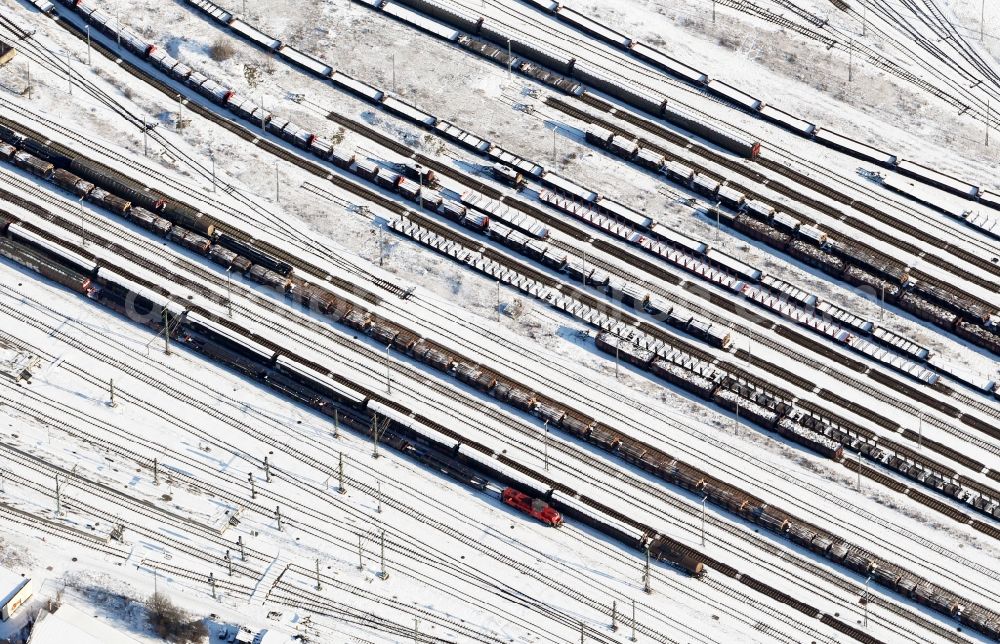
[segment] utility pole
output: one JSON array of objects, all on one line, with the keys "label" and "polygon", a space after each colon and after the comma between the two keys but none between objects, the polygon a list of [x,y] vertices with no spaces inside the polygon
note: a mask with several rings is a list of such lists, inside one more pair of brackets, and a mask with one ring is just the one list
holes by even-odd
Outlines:
[{"label": "utility pole", "polygon": [[90,28],[89,23],[86,27],[87,45],[87,53],[88,57],[87,61],[88,67],[92,66],[91,63],[91,43]]},{"label": "utility pole", "polygon": [[512,82],[511,81],[512,69],[512,56],[511,43],[510,39],[507,40],[508,48],[508,83]]},{"label": "utility pole", "polygon": [[619,378],[619,353],[620,337],[616,336],[615,368],[616,382]]},{"label": "utility pole", "polygon": [[72,89],[71,66],[71,61],[69,52],[67,51],[66,57],[67,69],[68,93],[72,96]]},{"label": "utility pole", "polygon": [[373,414],[371,425],[371,429],[373,440],[373,458],[377,459],[379,457],[378,450],[378,437],[379,439],[377,416]]},{"label": "utility pole", "polygon": [[716,0],[713,0],[712,5],[712,20],[714,26],[716,23]]},{"label": "utility pole", "polygon": [[860,492],[861,486],[861,454],[859,450],[857,457],[857,491]]},{"label": "utility pole", "polygon": [[232,559],[230,554],[230,550],[227,549],[225,552],[225,559],[227,563],[228,569],[228,574],[231,578],[233,574],[233,566]]},{"label": "utility pole", "polygon": [[922,413],[918,417],[918,448],[922,449]]},{"label": "utility pole", "polygon": [[864,626],[867,627],[868,625],[868,615],[869,593],[869,585],[871,580],[871,576],[869,575],[866,580],[865,587],[864,610]]},{"label": "utility pole", "polygon": [[617,620],[617,612],[616,601],[613,601],[612,610],[612,622],[611,627],[612,631],[618,631]]},{"label": "utility pole", "polygon": [[165,353],[166,355],[170,356],[169,335],[169,326],[168,313],[165,307],[163,311],[164,327]]},{"label": "utility pole", "polygon": [[156,458],[154,458],[153,463],[154,483],[155,485],[159,485],[158,474],[158,462]]},{"label": "utility pole", "polygon": [[279,531],[283,531],[282,517],[281,514],[280,510],[280,506],[276,506],[276,516],[278,528]]},{"label": "utility pole", "polygon": [[182,96],[179,94],[177,94],[178,100],[179,109],[178,114],[177,128],[178,132],[182,127],[183,115],[183,101]]},{"label": "utility pole", "polygon": [[985,124],[986,122],[985,143],[986,147],[989,147],[989,132],[990,126],[989,122],[990,118],[990,101],[987,97],[986,106],[986,115]]},{"label": "utility pole", "polygon": [[387,392],[390,397],[392,393],[391,384],[391,366],[390,351],[391,345],[386,345],[386,372]]},{"label": "utility pole", "polygon": [[116,407],[117,405],[115,398],[115,391],[113,379],[110,379],[109,383],[110,403],[110,407]]},{"label": "utility pole", "polygon": [[363,571],[363,564],[362,537],[359,532],[358,540],[358,544],[359,564],[358,569]]},{"label": "utility pole", "polygon": [[379,265],[381,268],[384,264],[384,254],[383,233],[382,228],[380,225],[377,229],[379,252]]},{"label": "utility pole", "polygon": [[212,191],[215,192],[217,188],[216,170],[215,163],[214,155],[214,151],[210,152],[212,168]]},{"label": "utility pole", "polygon": [[30,60],[26,59],[27,75],[27,94],[29,101],[31,98],[31,85],[30,64]]},{"label": "utility pole", "polygon": [[387,570],[386,571],[384,555],[385,551],[385,534],[384,529],[381,533],[380,559],[381,569],[380,577],[383,581],[389,578],[389,574]]},{"label": "utility pole", "polygon": [[636,631],[635,602],[635,598],[632,601],[632,630],[631,641],[635,642],[637,638],[636,637]]},{"label": "utility pole", "polygon": [[[143,118],[143,136],[144,152],[144,156],[148,156],[148,127],[144,116]],[[89,56],[89,49],[88,54]]]},{"label": "utility pole", "polygon": [[850,39],[849,44],[849,77],[848,79],[851,83],[853,79],[853,39]]},{"label": "utility pole", "polygon": [[[231,266],[226,270],[227,276],[227,299],[228,317],[232,318],[233,304],[232,300],[231,279],[232,278],[231,271]],[[214,159],[213,161],[213,175],[214,173]],[[214,185],[214,175],[213,177],[213,187]]]},{"label": "utility pole", "polygon": [[334,434],[334,438],[339,438],[340,434],[339,433],[339,412],[335,408],[334,412],[335,430]]},{"label": "utility pole", "polygon": [[320,577],[320,564],[319,559],[316,559],[316,590],[321,592],[322,588]]},{"label": "utility pole", "polygon": [[339,455],[339,485],[338,492],[343,495],[346,491],[344,484],[344,459],[342,451]]},{"label": "utility pole", "polygon": [[241,554],[241,560],[246,561],[244,543],[240,534],[237,540],[237,545],[239,546]]},{"label": "utility pole", "polygon": [[279,162],[275,161],[275,175],[276,197],[275,199],[277,203],[280,199],[279,190],[279,170],[278,163]]},{"label": "utility pole", "polygon": [[866,38],[867,22],[867,0],[862,0],[863,14],[863,23],[862,36]]},{"label": "utility pole", "polygon": [[585,627],[583,622],[581,622],[580,625],[580,644],[584,644],[585,640]]},{"label": "utility pole", "polygon": [[546,420],[544,424],[543,450],[544,452],[544,468],[547,472],[549,470],[548,449],[547,451],[548,441],[548,420]]},{"label": "utility pole", "polygon": [[268,456],[264,456],[264,466],[266,482],[269,483],[271,482],[271,475],[269,465],[269,461]]},{"label": "utility pole", "polygon": [[396,86],[395,60],[395,54],[394,51],[391,55],[392,75],[392,89],[393,93],[397,93]]},{"label": "utility pole", "polygon": [[213,599],[217,599],[216,588],[216,584],[213,572],[209,572],[209,581],[211,586],[212,594]]},{"label": "utility pole", "polygon": [[555,163],[556,155],[556,135],[557,125],[552,130],[552,159]]},{"label": "utility pole", "polygon": [[707,495],[702,500],[702,506],[701,529],[701,545],[704,546],[705,544],[705,527],[706,507]]},{"label": "utility pole", "polygon": [[418,164],[416,167],[418,176],[419,186],[420,189],[418,194],[419,204],[420,208],[423,209],[423,181],[424,175],[422,171],[424,169]]},{"label": "utility pole", "polygon": [[501,320],[500,316],[501,300],[501,284],[498,279],[496,283],[497,291],[496,289],[497,294],[497,298],[496,313],[498,324]]},{"label": "utility pole", "polygon": [[380,481],[377,481],[377,496],[376,494],[377,505],[376,512],[381,513],[382,511],[381,502]]},{"label": "utility pole", "polygon": [[61,491],[60,482],[58,474],[56,474],[55,479],[56,505],[57,505],[56,512],[57,516],[62,514],[61,505]]},{"label": "utility pole", "polygon": [[255,482],[254,477],[252,472],[250,472],[248,478],[250,483],[251,491],[251,498],[254,499],[256,498]]},{"label": "utility pole", "polygon": [[981,0],[981,34],[980,36],[981,44],[984,40],[984,28],[985,4],[985,0]]},{"label": "utility pole", "polygon": [[644,581],[644,592],[647,594],[652,594],[650,572],[650,549],[648,541],[645,548],[646,559],[645,566],[645,572],[643,577]]}]

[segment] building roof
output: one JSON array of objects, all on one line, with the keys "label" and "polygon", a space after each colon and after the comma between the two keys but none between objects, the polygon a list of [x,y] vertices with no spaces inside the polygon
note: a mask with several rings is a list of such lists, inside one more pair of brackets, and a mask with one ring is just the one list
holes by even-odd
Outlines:
[{"label": "building roof", "polygon": [[71,642],[75,644],[138,644],[137,640],[123,633],[100,618],[96,618],[70,604],[62,604],[55,613],[42,613],[32,630],[29,640],[29,644],[65,644]]},{"label": "building roof", "polygon": [[260,631],[253,640],[254,644],[294,644],[297,640],[292,636],[286,633],[268,628]]},{"label": "building roof", "polygon": [[0,66],[12,59],[17,52],[15,48],[1,41],[0,42]]},{"label": "building roof", "polygon": [[16,594],[26,585],[30,583],[30,579],[19,574],[6,569],[0,568],[0,607],[4,606],[11,601]]}]

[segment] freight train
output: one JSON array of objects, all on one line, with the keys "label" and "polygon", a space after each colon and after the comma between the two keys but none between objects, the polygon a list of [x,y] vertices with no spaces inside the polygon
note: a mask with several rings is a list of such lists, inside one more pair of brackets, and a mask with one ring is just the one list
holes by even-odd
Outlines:
[{"label": "freight train", "polygon": [[[484,459],[506,458],[482,447],[447,441],[448,436],[421,429],[420,423],[406,424],[384,416],[380,424],[377,414],[388,409],[365,393],[346,385],[336,375],[228,322],[214,321],[200,308],[174,303],[154,286],[96,262],[7,213],[0,213],[0,255],[99,303],[133,321],[166,334],[177,343],[314,410],[344,426],[370,436],[372,431],[379,432],[379,441],[462,484],[484,492],[490,482],[476,471],[484,470],[508,484],[500,499],[506,504],[555,527],[564,522],[556,506],[564,502],[542,499],[553,494],[532,490],[532,479],[543,479],[497,469],[496,465],[483,466]],[[459,362],[447,350],[372,315],[326,291],[324,313],[342,317],[344,323],[383,340],[442,369],[452,370],[459,378],[480,387],[499,387],[508,399],[522,399],[527,408],[532,396],[500,383],[465,362]],[[704,563],[687,550],[647,526],[632,521],[633,531],[624,543],[641,551],[648,547],[655,558],[672,564],[691,574],[703,574]],[[600,530],[610,521],[598,511],[575,504],[575,518]],[[560,485],[562,494],[577,497],[576,492]],[[621,539],[620,531],[608,534]]]},{"label": "freight train", "polygon": [[[159,53],[154,45],[144,41],[105,16],[93,17],[95,10],[82,0],[71,6],[111,37],[127,31],[123,44],[158,68],[210,100],[224,106],[238,116],[342,168],[354,167],[358,175],[395,191],[415,202],[458,220],[473,229],[486,230],[490,216],[502,220],[503,208],[488,214],[481,209],[470,213],[466,207],[444,199],[432,188],[410,184],[420,166],[404,168],[407,181],[398,173],[380,171],[378,166],[366,160],[355,161],[354,156],[335,149],[330,141],[260,108],[173,58]],[[404,118],[434,130],[440,135],[477,150],[518,173],[538,179],[555,191],[590,200],[606,214],[617,218],[632,219],[629,209],[578,186],[541,167],[435,117],[378,89],[337,72],[242,23],[240,34],[286,57],[289,61],[329,78],[335,84]],[[839,261],[823,257],[822,251],[808,247],[823,238],[823,234],[809,227],[803,227],[789,244],[790,249],[816,261],[836,265]],[[978,327],[967,319],[955,320],[954,331],[968,340],[995,351],[1000,341],[990,327]],[[762,273],[714,249],[708,249],[705,258],[720,269],[757,282]],[[542,240],[548,235],[547,227],[533,220],[528,226],[520,227],[511,218],[500,223],[517,233],[510,236],[512,246],[519,246],[523,233]],[[694,185],[718,195],[720,202],[743,202],[746,198],[726,187],[717,187],[697,176],[692,178]],[[916,293],[900,299],[900,305],[920,310],[924,316],[936,316],[937,307]],[[194,4],[217,20],[230,24],[233,17],[206,0],[197,0]],[[838,272],[851,282],[864,286],[873,283],[863,269]],[[556,251],[540,255],[540,259],[557,267],[564,255]],[[717,333],[701,338],[713,344],[723,341],[726,335],[717,329]],[[935,378],[927,369],[906,367],[907,373],[925,374],[925,378]],[[678,170],[651,155],[649,162],[667,167],[669,172]],[[951,298],[954,304],[964,308],[964,303]],[[697,333],[701,327],[693,325],[689,328]],[[504,228],[497,225],[496,229],[502,236]],[[853,252],[849,244],[845,244],[848,253]]]},{"label": "freight train", "polygon": [[[748,383],[741,383],[681,351],[672,351],[653,363],[637,365],[691,392],[732,411],[744,408],[744,417],[830,458],[842,458],[842,444],[857,450],[870,448],[860,428],[851,429],[841,421],[834,422],[812,413],[786,413],[786,403]],[[351,319],[357,312],[340,310],[330,293],[291,274],[291,266],[224,232],[205,216],[182,204],[178,204],[172,209],[187,213],[186,221],[211,234],[211,238],[201,237],[176,224],[169,227],[169,239],[230,269],[242,270],[249,279],[270,287],[305,305],[338,319]],[[724,346],[729,342],[728,333],[713,334],[713,326],[694,320],[689,314],[673,308],[659,309],[660,303],[641,290],[575,266],[564,259],[552,262],[546,243],[529,239],[519,251],[565,272],[572,278],[602,287],[616,300],[642,308],[666,323]],[[439,214],[452,213],[467,225],[497,237],[500,224],[491,223],[485,211],[498,212],[496,202],[478,212],[456,201],[427,199],[426,209],[438,204]],[[141,194],[154,202],[149,206],[164,212],[170,211],[170,200],[118,175],[102,178],[96,170],[91,175],[97,183]],[[911,464],[912,458],[895,456],[902,449],[898,447],[893,451],[877,450],[869,456],[885,463],[894,462],[898,470],[924,483],[925,469]],[[361,176],[377,184],[384,168],[363,159],[356,162],[354,156],[340,154],[337,158]],[[18,142],[21,148],[37,150],[46,158],[58,160],[59,152],[5,128],[0,131],[0,138]],[[133,210],[129,202],[108,193],[100,204],[120,216],[130,217]],[[938,488],[952,490],[954,496],[973,506],[975,500],[964,486],[947,485],[943,479]],[[86,191],[80,180],[69,174],[64,176],[61,185],[76,195]],[[726,266],[736,271],[727,256],[703,250],[716,267]],[[454,373],[461,380],[470,382],[474,368],[460,365]],[[394,339],[391,333],[376,329],[379,342],[386,345]],[[99,167],[85,159],[64,159],[61,163]],[[400,180],[397,173],[390,171],[392,179],[381,184],[385,187],[397,186]],[[508,230],[501,240],[510,247],[516,231]],[[398,348],[406,352],[415,340],[408,337]],[[666,240],[667,229],[655,224],[653,230]],[[741,272],[745,279],[759,278],[747,268]],[[612,208],[603,204],[604,211],[622,213],[624,207]],[[574,432],[582,438],[589,438],[591,434],[578,428]],[[485,202],[480,199],[464,198],[469,202],[482,207]],[[708,377],[708,373],[718,373],[714,385]],[[523,224],[527,229],[538,230],[534,225]],[[118,200],[109,205],[108,199]]]},{"label": "freight train", "polygon": [[[760,155],[764,142],[741,133],[721,129],[708,117],[677,108],[665,98],[621,83],[608,72],[526,39],[491,17],[468,12],[437,0],[373,0],[366,5],[408,25],[453,43],[568,94],[581,95],[585,84],[616,98],[630,106],[674,124],[742,157],[754,159]],[[718,99],[757,116],[797,135],[862,160],[895,170],[901,174],[996,209],[1000,209],[1000,193],[978,186],[892,154],[786,112],[634,38],[596,21],[555,0],[525,0],[547,13],[583,32],[631,54],[643,61],[701,89]],[[248,31],[230,14],[207,0],[186,0],[219,23],[230,26],[237,34],[265,48],[278,41],[256,30]],[[303,54],[292,49],[287,60],[322,77],[331,77],[333,68],[313,59],[305,65],[296,62]],[[971,220],[972,227],[991,223]],[[423,16],[428,16],[445,23],[446,27]],[[371,101],[373,96],[370,91],[362,94]],[[289,47],[280,43],[278,54]],[[463,137],[476,138],[466,132]]]},{"label": "freight train", "polygon": [[[283,295],[314,300],[322,312],[357,333],[365,334],[510,406],[535,415],[553,429],[558,429],[602,448],[664,480],[704,496],[714,504],[864,575],[895,591],[908,595],[993,637],[1000,637],[1000,617],[879,558],[875,555],[713,477],[656,448],[636,440],[529,389],[430,340],[421,337],[320,286],[311,286],[292,272],[286,275],[252,264],[271,275],[268,285]],[[199,311],[170,302],[150,284],[139,284],[106,267],[98,267],[84,253],[67,250],[68,243],[56,243],[9,216],[0,219],[0,248],[7,249],[5,255],[31,269],[50,275],[66,286],[158,331],[166,330],[176,341],[328,416],[346,410],[373,412],[380,407],[367,395],[347,386],[319,365],[296,359],[244,330],[237,332],[231,323],[213,324]],[[693,550],[645,527],[640,538],[629,543],[639,549],[649,548],[651,555],[697,575],[703,570],[705,561],[693,556]],[[484,450],[452,445],[424,458],[424,462],[445,464],[449,476],[477,488],[483,480],[465,467],[484,461]],[[390,439],[401,446],[417,429],[397,423],[390,426],[400,437]],[[557,513],[576,512],[575,503],[552,494],[550,498]],[[352,421],[349,413],[343,419],[361,432],[370,431],[371,419],[367,414]],[[587,521],[599,529],[607,527],[606,519],[592,517]],[[507,457],[487,451],[486,457],[501,460]],[[419,440],[408,443],[419,451],[425,443]],[[205,217],[191,220],[216,225]],[[226,234],[213,227],[212,234]]]},{"label": "freight train", "polygon": [[[857,242],[844,238],[833,240],[816,226],[804,223],[764,202],[748,199],[742,192],[721,184],[675,161],[669,161],[653,151],[641,148],[630,160],[658,173],[716,203],[715,207],[699,207],[700,211],[711,221],[726,225],[748,236],[849,284],[866,290],[875,296],[984,348],[1000,356],[1000,314],[973,299],[940,285],[913,278],[906,265]],[[632,212],[624,213],[603,209],[601,213],[670,245],[677,250],[708,258],[711,247],[653,222],[651,218]],[[615,135],[599,126],[590,125],[585,134],[588,141],[608,150]],[[721,265],[749,283],[760,283],[765,276]],[[866,330],[858,326],[851,333],[872,336],[873,327]],[[572,212],[569,205],[563,209],[579,217],[579,205]],[[577,202],[581,196],[574,191],[569,193]],[[593,209],[601,209],[596,200]]]},{"label": "freight train", "polygon": [[[802,225],[780,212],[776,232],[762,231],[763,222],[751,223],[753,211],[745,210],[749,216],[737,220],[745,232],[777,243],[794,257],[818,267],[856,286],[883,291],[877,275],[888,267],[896,268],[891,276],[898,288],[908,290],[904,297],[894,298],[895,288],[886,289],[892,303],[1000,355],[1000,324],[995,311],[981,311],[982,306],[936,285],[916,284],[905,275],[904,267],[852,241],[827,242],[826,234],[812,226]],[[538,165],[478,137],[384,91],[350,77],[248,26],[207,0],[189,0],[215,20],[233,28],[242,36],[357,96],[488,157],[507,170],[499,170],[505,180],[530,177],[539,180],[556,192],[590,204],[640,231],[657,232],[647,217],[633,217],[630,210],[575,184]],[[202,75],[192,78],[188,67],[176,70],[171,60],[150,59],[152,63],[205,96],[253,123],[266,126],[269,131],[344,168],[353,163],[345,154],[335,152],[330,142],[280,118],[272,125],[273,115],[254,106],[240,107],[235,93],[230,90],[218,91],[215,83]],[[722,204],[743,211],[747,201],[744,195],[636,145],[608,132],[603,145],[626,156],[635,153],[635,160],[661,172]],[[420,204],[435,209],[441,198],[439,193],[409,186],[391,175],[376,178],[379,183]],[[756,283],[763,274],[714,249],[707,249],[705,258],[720,268]],[[482,211],[469,215],[448,203],[443,214],[462,219],[470,228],[486,229],[489,214]],[[520,233],[542,239],[549,233],[544,225],[534,221],[525,230],[507,220],[499,222]],[[927,369],[905,367],[907,374],[919,373],[926,382],[936,377]],[[432,1],[419,0],[421,11],[431,10]],[[148,49],[140,42],[133,51],[140,56]],[[378,167],[366,161],[362,169],[375,173]],[[474,20],[463,26],[481,29],[481,20]],[[871,354],[867,343],[856,349]],[[605,138],[596,133],[587,137],[597,141]],[[364,170],[357,174],[371,180]],[[671,230],[671,242],[679,237]],[[491,215],[496,219],[502,215],[496,211]],[[714,81],[716,89],[724,86]]]},{"label": "freight train", "polygon": [[633,343],[621,341],[617,336],[606,332],[596,335],[596,346],[601,350],[651,373],[701,398],[714,403],[742,418],[809,448],[824,456],[838,461],[843,459],[843,443],[850,443],[852,439],[847,432],[839,431],[777,396],[760,390],[706,364],[695,370],[676,352],[671,352],[662,357]]}]

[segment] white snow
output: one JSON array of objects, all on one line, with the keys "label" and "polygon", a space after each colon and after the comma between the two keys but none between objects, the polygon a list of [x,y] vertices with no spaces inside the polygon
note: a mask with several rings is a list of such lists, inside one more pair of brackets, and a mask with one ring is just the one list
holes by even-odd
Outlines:
[{"label": "white snow", "polygon": [[[37,623],[35,634],[95,623],[125,641],[154,641],[140,606],[156,586],[218,633],[242,625],[283,639],[295,632],[322,641],[410,641],[414,634],[454,641],[562,642],[579,640],[581,624],[594,641],[627,641],[633,600],[641,641],[744,642],[848,641],[825,625],[715,572],[701,582],[654,563],[651,597],[642,593],[643,556],[574,523],[550,530],[485,495],[466,488],[386,449],[373,460],[371,443],[302,408],[181,348],[165,356],[160,338],[5,261],[0,264],[0,358],[13,367],[37,360],[26,384],[0,373],[0,564],[42,580],[29,613],[62,595],[63,606]],[[176,131],[177,105],[94,52],[90,65],[83,44],[17,0],[0,0],[5,14],[38,31],[33,41],[73,60],[74,74],[110,94],[115,105],[93,99],[78,84],[68,96],[65,74],[31,62],[32,98],[25,96],[24,54],[0,70],[0,115],[20,121],[271,242],[286,246],[336,277],[359,282],[384,298],[378,312],[768,500],[996,611],[999,606],[996,541],[865,479],[858,491],[852,473],[597,353],[589,328],[566,316],[496,284],[385,231],[381,268],[377,226],[390,215],[374,206],[371,219],[353,207],[360,199],[185,111],[185,127]],[[476,134],[754,266],[982,373],[996,372],[995,359],[904,314],[880,311],[878,303],[690,215],[674,186],[586,146],[579,125],[530,95],[540,87],[358,5],[247,1],[222,6],[279,41]],[[865,579],[708,505],[703,540],[700,500],[583,443],[543,429],[538,421],[395,353],[387,373],[382,346],[280,302],[278,315],[254,299],[277,299],[263,287],[233,278],[234,321],[381,393],[390,378],[393,400],[541,472],[562,483],[858,627]],[[982,123],[855,58],[854,79],[847,83],[842,53],[719,5],[716,24],[706,3],[580,0],[572,8],[647,42],[781,109],[924,164],[995,189],[996,146],[981,145]],[[252,47],[179,3],[138,0],[120,20],[186,63],[345,149],[392,162],[399,156],[325,118],[331,110],[360,121],[484,180],[485,162]],[[964,248],[996,253],[998,247],[949,218],[887,192],[857,174],[858,163],[734,111],[676,82],[620,61],[618,70],[789,151],[783,160],[808,162],[807,171],[904,219],[918,219]],[[218,268],[3,164],[0,185],[74,222],[86,225],[221,296],[227,288],[204,278]],[[923,435],[1000,468],[1000,443],[923,404],[894,408],[833,378],[837,368],[812,355],[813,364],[793,367],[821,386],[915,430],[921,416]],[[902,607],[954,632],[957,624],[874,585],[866,632],[885,642],[944,639],[886,609]],[[589,57],[591,45],[552,18],[547,36],[525,19],[542,15],[514,0],[450,2],[496,16],[517,8],[525,31]],[[798,1],[842,30],[857,27],[823,0]],[[737,332],[734,344],[779,365],[788,358]],[[156,123],[143,156],[143,133],[114,112],[121,106]],[[953,1],[951,7],[973,39],[979,15],[971,0]],[[196,290],[165,284],[172,293],[226,317],[228,312]],[[368,282],[374,276],[416,291],[404,302]],[[858,38],[916,70],[921,67],[872,35]],[[233,56],[216,62],[209,50],[219,40],[232,43]],[[6,203],[13,214],[55,233],[53,224]],[[154,270],[115,260],[147,280],[163,281]],[[337,466],[344,455],[347,493],[337,494]],[[822,402],[816,393],[782,383],[805,401]],[[514,320],[495,313],[518,302],[524,312]],[[995,486],[983,473],[956,466],[963,476]],[[380,578],[380,536],[384,530],[387,579]],[[107,539],[118,523],[125,523],[124,543]],[[61,476],[61,513],[56,513],[55,473]],[[996,294],[968,284],[970,292],[997,302]],[[851,230],[811,212],[830,230]],[[111,260],[115,253],[89,245],[86,250]],[[261,460],[267,456],[274,477],[267,483]],[[728,315],[717,303],[698,302],[714,313]],[[609,630],[614,603],[620,629]],[[932,394],[968,412],[966,403]],[[890,26],[873,15],[871,28]]]}]

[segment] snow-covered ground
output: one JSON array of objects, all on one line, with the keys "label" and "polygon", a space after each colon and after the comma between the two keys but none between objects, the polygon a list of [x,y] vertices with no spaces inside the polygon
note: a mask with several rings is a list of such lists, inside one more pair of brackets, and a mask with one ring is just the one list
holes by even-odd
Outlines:
[{"label": "snow-covered ground", "polygon": [[[0,264],[0,350],[26,349],[42,359],[31,384],[15,385],[1,376],[0,565],[40,582],[23,620],[56,596],[100,614],[142,641],[153,641],[140,604],[156,587],[217,629],[224,623],[298,631],[320,641],[576,641],[627,641],[633,600],[640,642],[848,641],[845,636],[720,574],[696,581],[666,566],[653,565],[653,596],[642,594],[642,556],[576,525],[553,531],[391,452],[374,461],[370,444],[348,433],[333,438],[331,423],[181,349],[167,358],[151,333],[5,262]],[[496,284],[386,232],[383,268],[373,221],[303,188],[318,179],[196,116],[175,133],[176,104],[95,54],[89,67],[83,45],[17,0],[0,0],[4,12],[39,31],[36,41],[74,58],[76,72],[158,126],[144,160],[142,133],[78,88],[68,96],[65,76],[31,65],[32,97],[21,96],[28,71],[20,58],[0,70],[0,114],[29,125],[93,157],[121,152],[123,159],[102,159],[170,192],[186,182],[183,198],[257,236],[293,246],[332,274],[356,281],[371,273],[418,289],[407,303],[387,298],[382,312],[627,431],[993,609],[999,608],[996,541],[869,482],[856,491],[850,473],[635,372],[597,353],[585,327],[530,300],[518,318],[495,322]],[[737,85],[753,87],[779,107],[995,188],[996,148],[975,143],[983,128],[914,88],[856,63],[848,85],[840,55],[721,6],[713,26],[710,3],[582,0],[574,5]],[[659,180],[594,151],[577,137],[549,133],[556,114],[539,106],[533,119],[510,105],[530,101],[523,78],[508,82],[504,71],[354,4],[247,1],[248,21],[361,79],[395,91],[431,111],[706,240],[717,235],[710,223],[680,215]],[[131,28],[287,117],[362,153],[392,159],[391,153],[324,118],[332,110],[363,122],[468,171],[481,162],[259,52],[179,3],[138,1],[121,17]],[[537,470],[544,466],[541,445],[549,440],[549,476],[701,548],[701,500],[613,460],[614,480],[579,457],[603,453],[555,434],[545,438],[536,419],[504,410],[498,422],[493,400],[448,380],[464,407],[403,376],[411,370],[435,377],[416,362],[398,356],[393,398]],[[708,506],[704,552],[852,624],[862,622],[864,579]],[[269,292],[237,279],[234,317],[242,324],[342,369],[362,385],[384,390],[384,367],[364,359],[360,350],[382,348],[341,332],[302,331],[291,318],[275,318],[246,296]],[[849,159],[786,134],[663,79],[657,86],[839,174],[858,191],[871,190]],[[870,318],[880,318],[879,304],[723,231],[720,243],[735,255]],[[889,311],[881,323],[985,374],[997,368],[992,359],[912,318]],[[109,225],[122,242],[192,279],[216,267],[118,222]],[[81,223],[107,217],[88,205],[25,191],[35,180],[3,165],[0,184]],[[941,637],[872,604],[867,631],[882,641],[938,641]],[[995,456],[925,424],[925,434],[996,467]],[[939,616],[874,587],[887,603],[936,621]],[[978,26],[972,1],[952,3],[966,26]],[[336,494],[339,454],[346,456],[347,493]],[[232,43],[232,57],[216,62],[209,51],[219,41]],[[812,9],[847,28],[830,4],[816,0]],[[915,429],[913,414],[880,408],[887,417]],[[803,367],[819,386],[838,387],[822,370]],[[197,293],[165,284],[172,292],[217,310]],[[127,525],[123,542],[103,542],[118,523]],[[380,578],[380,536],[384,530],[387,579]],[[326,183],[321,188],[349,202],[358,198]],[[888,194],[903,217],[915,206]],[[56,514],[54,480],[61,471],[60,512]],[[11,519],[17,510],[31,514],[30,527]],[[506,0],[484,4],[484,11],[520,4]],[[212,188],[209,167],[231,191]],[[261,461],[266,454],[275,477],[267,483]],[[4,206],[27,221],[47,225],[18,208]],[[919,211],[946,227],[954,225],[941,214]],[[107,383],[113,378],[118,405],[110,407]],[[756,346],[753,353],[780,362],[781,356]],[[875,407],[879,402],[853,391],[850,398]],[[256,478],[257,500],[251,499],[246,476]],[[616,606],[620,629],[610,631],[612,605]],[[852,592],[819,573],[831,570]],[[247,68],[263,71],[250,87]]]}]

